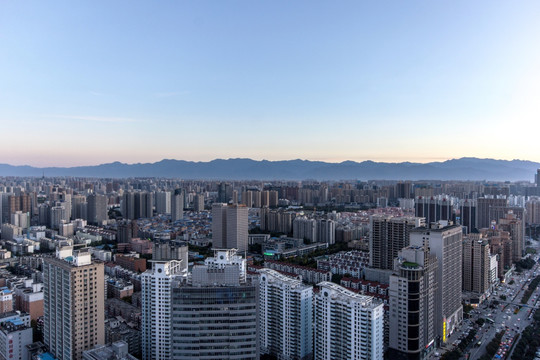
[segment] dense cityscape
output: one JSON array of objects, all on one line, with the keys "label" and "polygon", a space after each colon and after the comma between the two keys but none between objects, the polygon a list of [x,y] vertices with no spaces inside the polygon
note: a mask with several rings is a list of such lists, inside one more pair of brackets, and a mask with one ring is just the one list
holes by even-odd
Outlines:
[{"label": "dense cityscape", "polygon": [[100,179],[92,178],[2,178],[0,182],[1,199],[0,352],[6,359],[429,359],[458,359],[525,358],[535,354],[540,326],[540,313],[536,316],[540,217],[540,187],[538,182],[378,181],[321,182],[317,181],[203,181],[151,178]]},{"label": "dense cityscape", "polygon": [[0,2],[0,360],[540,360],[540,101],[540,1],[466,0],[448,1],[200,0],[194,1],[96,0],[90,1],[26,0]]}]

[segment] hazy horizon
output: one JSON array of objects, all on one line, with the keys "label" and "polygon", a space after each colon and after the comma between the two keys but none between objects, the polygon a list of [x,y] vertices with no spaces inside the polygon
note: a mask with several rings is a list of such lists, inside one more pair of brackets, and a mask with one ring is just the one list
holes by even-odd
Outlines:
[{"label": "hazy horizon", "polygon": [[0,162],[0,164],[15,166],[30,166],[36,168],[49,168],[53,167],[62,168],[80,167],[89,166],[97,166],[115,163],[120,163],[128,165],[143,164],[152,164],[167,160],[178,161],[183,161],[197,163],[205,163],[217,160],[239,160],[268,161],[273,162],[302,160],[303,161],[332,163],[337,164],[349,161],[360,163],[366,161],[372,161],[378,163],[396,164],[405,163],[426,164],[430,163],[443,162],[453,160],[457,160],[465,158],[471,158],[481,160],[512,161],[525,161],[537,163],[540,163],[540,161],[536,161],[527,159],[508,159],[486,158],[479,158],[471,156],[465,156],[458,158],[452,158],[435,160],[422,162],[418,161],[410,161],[406,160],[402,161],[378,161],[370,159],[360,160],[355,160],[347,159],[339,161],[332,161],[313,159],[296,158],[269,160],[271,159],[256,159],[247,157],[221,158],[215,158],[207,160],[199,160],[179,159],[163,158],[155,161],[141,162],[125,162],[116,160],[112,160],[100,163],[66,165],[56,165],[50,166],[44,165],[18,164],[4,163]]}]

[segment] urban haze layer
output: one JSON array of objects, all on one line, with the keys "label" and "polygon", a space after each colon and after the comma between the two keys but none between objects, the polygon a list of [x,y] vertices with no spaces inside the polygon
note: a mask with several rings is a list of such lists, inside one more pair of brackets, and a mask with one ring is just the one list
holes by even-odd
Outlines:
[{"label": "urban haze layer", "polygon": [[540,169],[533,182],[441,181],[275,181],[232,181],[149,178],[0,177],[0,221],[1,227],[0,272],[0,359],[283,359],[287,360],[358,359],[532,359],[536,356],[540,333],[538,253],[540,245]]}]

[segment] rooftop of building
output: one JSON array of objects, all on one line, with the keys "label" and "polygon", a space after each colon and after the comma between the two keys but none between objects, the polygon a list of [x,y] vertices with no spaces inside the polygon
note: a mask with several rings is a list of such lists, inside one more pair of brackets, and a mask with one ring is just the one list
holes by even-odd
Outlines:
[{"label": "rooftop of building", "polygon": [[11,319],[0,323],[0,331],[2,331],[5,333],[9,333],[27,329],[28,327],[24,324],[22,320],[15,318],[16,319]]},{"label": "rooftop of building", "polygon": [[133,287],[133,284],[130,282],[123,279],[108,279],[107,282],[107,284],[111,284],[110,285],[120,289],[128,287]]},{"label": "rooftop of building", "polygon": [[265,262],[283,265],[292,267],[294,268],[306,270],[325,274],[329,272],[324,270],[318,269],[300,265],[294,264],[289,263],[280,261],[272,260],[265,260]]},{"label": "rooftop of building", "polygon": [[402,266],[407,267],[415,267],[413,268],[419,267],[419,264],[415,262],[407,261],[405,261],[401,263]]},{"label": "rooftop of building", "polygon": [[382,289],[385,289],[389,287],[389,285],[374,281],[370,281],[357,278],[349,277],[344,277],[340,280],[348,282],[357,283],[373,287],[378,287]]},{"label": "rooftop of building", "polygon": [[358,301],[363,303],[367,305],[371,303],[374,297],[359,294],[339,285],[329,282],[324,281],[316,285],[322,288],[327,288],[334,291],[341,297],[345,299],[350,299]]},{"label": "rooftop of building", "polygon": [[420,233],[429,231],[430,232],[444,232],[449,230],[458,229],[461,231],[462,226],[458,224],[454,224],[450,221],[438,221],[440,222],[432,223],[428,226],[430,227],[425,226],[417,227],[413,229],[411,229],[411,232],[415,232]]},{"label": "rooftop of building", "polygon": [[45,353],[44,353],[37,355],[37,360],[57,360],[53,355],[47,352]]},{"label": "rooftop of building", "polygon": [[291,286],[301,286],[303,282],[299,280],[288,276],[281,273],[275,270],[270,269],[266,268],[264,268],[260,270],[259,271],[260,274],[265,274],[274,278]]},{"label": "rooftop of building", "polygon": [[85,351],[83,354],[83,358],[87,359],[104,360],[136,360],[136,358],[128,353],[127,343],[123,341],[118,341],[108,345],[101,345],[91,350]]},{"label": "rooftop of building", "polygon": [[0,291],[2,294],[3,295],[8,295],[12,293],[10,289],[6,287],[2,287],[1,286]]}]

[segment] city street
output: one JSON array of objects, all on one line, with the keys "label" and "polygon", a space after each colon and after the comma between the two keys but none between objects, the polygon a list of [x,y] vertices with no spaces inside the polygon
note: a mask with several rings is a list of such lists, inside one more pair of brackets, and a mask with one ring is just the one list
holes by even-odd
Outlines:
[{"label": "city street", "polygon": [[[521,274],[515,273],[512,279],[515,281],[511,284],[500,284],[489,300],[470,312],[470,318],[464,320],[460,330],[453,333],[450,337],[446,345],[436,351],[440,355],[457,347],[453,344],[458,344],[461,338],[468,334],[469,330],[476,326],[475,323],[478,318],[488,319],[492,319],[493,323],[486,321],[483,326],[477,328],[476,338],[471,343],[468,348],[464,350],[464,355],[469,355],[468,360],[476,360],[486,353],[486,347],[499,331],[506,330],[502,341],[508,341],[508,339],[512,339],[532,323],[532,319],[529,319],[532,309],[538,306],[538,301],[540,294],[540,286],[534,291],[527,304],[521,304],[522,297],[528,288],[529,283],[538,275],[540,275],[540,266],[538,262],[539,255],[534,255],[533,258],[536,262],[533,268],[529,270],[524,270]],[[533,240],[531,246],[539,251],[540,242]],[[497,300],[499,304],[493,308],[488,305]],[[434,354],[429,359],[436,359],[439,357]],[[503,294],[506,298],[505,301],[500,298]],[[517,337],[512,343],[519,341]],[[506,354],[508,359],[512,354]],[[521,309],[516,312],[521,305]]]},{"label": "city street", "polygon": [[[540,290],[537,288],[529,300],[527,306],[521,304],[521,299],[528,286],[530,279],[534,278],[533,274],[540,268],[537,262],[532,270],[526,271],[520,276],[517,274],[513,277],[516,284],[508,286],[504,284],[500,286],[503,289],[507,288],[514,289],[518,286],[519,290],[510,299],[509,304],[499,300],[499,304],[496,309],[487,309],[493,310],[491,318],[494,320],[494,324],[486,323],[483,327],[487,329],[478,333],[482,336],[477,340],[481,342],[481,346],[474,348],[470,353],[469,360],[475,360],[482,356],[485,352],[486,346],[492,340],[496,333],[508,327],[506,335],[512,338],[518,333],[531,324],[532,320],[529,319],[530,310],[534,307],[538,296],[540,294]],[[518,306],[523,306],[516,314],[515,311]]]},{"label": "city street", "polygon": [[[512,338],[533,322],[529,319],[530,311],[535,306],[540,292],[538,287],[529,300],[526,306],[521,304],[521,300],[523,295],[527,289],[530,282],[534,277],[534,273],[540,273],[540,268],[537,261],[533,269],[524,271],[521,275],[515,274],[514,278],[515,284],[511,285],[502,284],[499,288],[499,296],[502,290],[509,288],[510,292],[518,290],[512,297],[507,297],[508,303],[498,299],[499,303],[496,309],[489,309],[483,310],[484,317],[488,317],[494,320],[494,324],[486,323],[481,331],[479,331],[481,346],[474,348],[470,353],[469,360],[475,360],[481,357],[485,352],[486,347],[493,338],[497,332],[509,327],[505,336]],[[487,310],[492,310],[491,317],[486,314]],[[515,311],[519,306],[523,306],[516,314]]]}]

